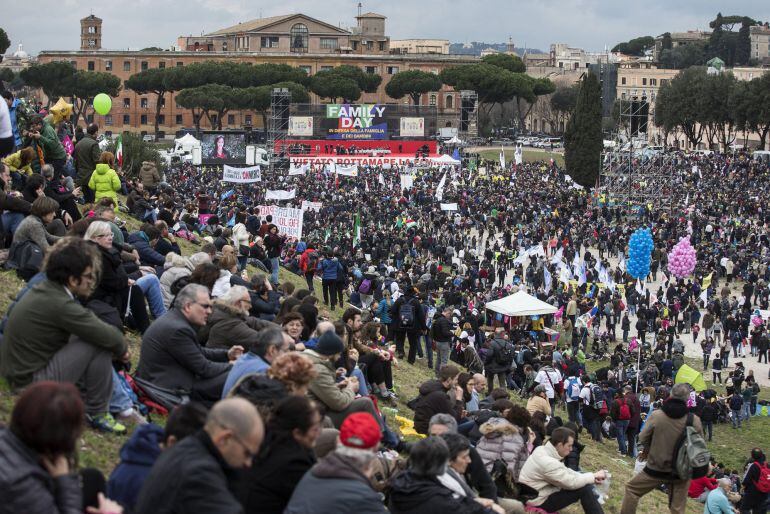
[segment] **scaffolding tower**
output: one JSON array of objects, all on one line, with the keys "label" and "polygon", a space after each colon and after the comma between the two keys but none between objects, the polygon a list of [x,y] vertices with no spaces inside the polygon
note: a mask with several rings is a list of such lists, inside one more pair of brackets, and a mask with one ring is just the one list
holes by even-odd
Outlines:
[{"label": "scaffolding tower", "polygon": [[466,140],[469,138],[478,136],[478,95],[475,91],[469,90],[462,90],[460,93],[460,121],[458,133],[458,137]]},{"label": "scaffolding tower", "polygon": [[631,211],[650,206],[654,209],[670,210],[672,206],[674,160],[673,156],[645,149],[649,122],[652,114],[645,96],[617,100],[618,120],[613,150],[602,153],[600,193],[604,195],[607,204]]},{"label": "scaffolding tower", "polygon": [[288,134],[290,110],[291,104],[291,92],[286,88],[274,88],[271,93],[271,107],[266,136],[266,149],[268,153],[269,165],[269,170],[271,173],[279,166],[281,152],[276,152],[276,143],[285,140]]}]

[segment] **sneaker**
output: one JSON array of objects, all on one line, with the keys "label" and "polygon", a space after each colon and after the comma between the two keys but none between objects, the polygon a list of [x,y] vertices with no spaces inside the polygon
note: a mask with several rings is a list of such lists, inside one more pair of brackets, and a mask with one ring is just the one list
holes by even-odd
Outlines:
[{"label": "sneaker", "polygon": [[123,423],[137,425],[143,425],[148,423],[147,419],[143,416],[134,408],[130,408],[123,412],[119,413],[116,417],[118,421]]},{"label": "sneaker", "polygon": [[88,416],[87,419],[92,428],[104,432],[108,432],[122,435],[127,433],[127,428],[123,425],[115,420],[112,415],[107,413],[92,416]]}]

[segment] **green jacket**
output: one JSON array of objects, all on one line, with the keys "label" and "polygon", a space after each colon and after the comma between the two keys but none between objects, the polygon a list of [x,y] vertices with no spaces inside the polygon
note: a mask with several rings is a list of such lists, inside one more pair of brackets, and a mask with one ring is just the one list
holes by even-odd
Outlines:
[{"label": "green jacket", "polygon": [[45,367],[54,355],[69,342],[70,335],[76,335],[85,342],[112,352],[116,357],[125,354],[126,346],[123,335],[120,330],[102,321],[92,312],[75,300],[63,286],[49,280],[44,280],[28,291],[14,307],[9,316],[5,327],[4,338],[0,347],[0,372],[13,387],[22,387],[31,383],[35,372]]},{"label": "green jacket", "polygon": [[334,367],[327,357],[319,354],[312,350],[306,350],[301,353],[311,360],[317,373],[317,377],[310,382],[308,392],[311,399],[315,399],[324,405],[329,410],[337,412],[344,410],[353,402],[355,396],[353,391],[347,388],[341,389],[336,385],[336,373]]},{"label": "green jacket", "polygon": [[43,154],[44,158],[47,162],[51,160],[63,160],[67,158],[67,153],[59,139],[55,130],[48,122],[43,122],[43,128],[40,134],[39,144],[43,150]]},{"label": "green jacket", "polygon": [[88,187],[95,191],[95,202],[97,202],[102,198],[107,197],[112,198],[117,206],[117,192],[121,187],[121,182],[116,172],[110,168],[108,164],[98,163],[88,182]]},{"label": "green jacket", "polygon": [[75,146],[73,153],[73,157],[77,171],[76,180],[77,185],[81,186],[87,186],[94,170],[101,156],[101,150],[97,141],[89,135],[86,135],[79,140]]}]

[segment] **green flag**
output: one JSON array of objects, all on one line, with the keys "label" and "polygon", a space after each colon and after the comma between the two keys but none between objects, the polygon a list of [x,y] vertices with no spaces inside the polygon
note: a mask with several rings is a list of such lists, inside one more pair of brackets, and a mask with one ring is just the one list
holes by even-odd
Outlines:
[{"label": "green flag", "polygon": [[360,215],[357,213],[355,217],[353,232],[353,245],[354,247],[360,244],[361,236]]}]

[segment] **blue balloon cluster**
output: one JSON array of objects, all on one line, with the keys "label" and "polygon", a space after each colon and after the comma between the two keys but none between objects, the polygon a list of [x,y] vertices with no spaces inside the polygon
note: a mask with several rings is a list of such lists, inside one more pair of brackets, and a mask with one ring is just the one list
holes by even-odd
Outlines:
[{"label": "blue balloon cluster", "polygon": [[644,229],[640,228],[633,233],[629,241],[629,254],[627,262],[627,272],[633,277],[639,279],[646,278],[650,271],[651,254],[654,246],[652,236],[650,229]]}]

